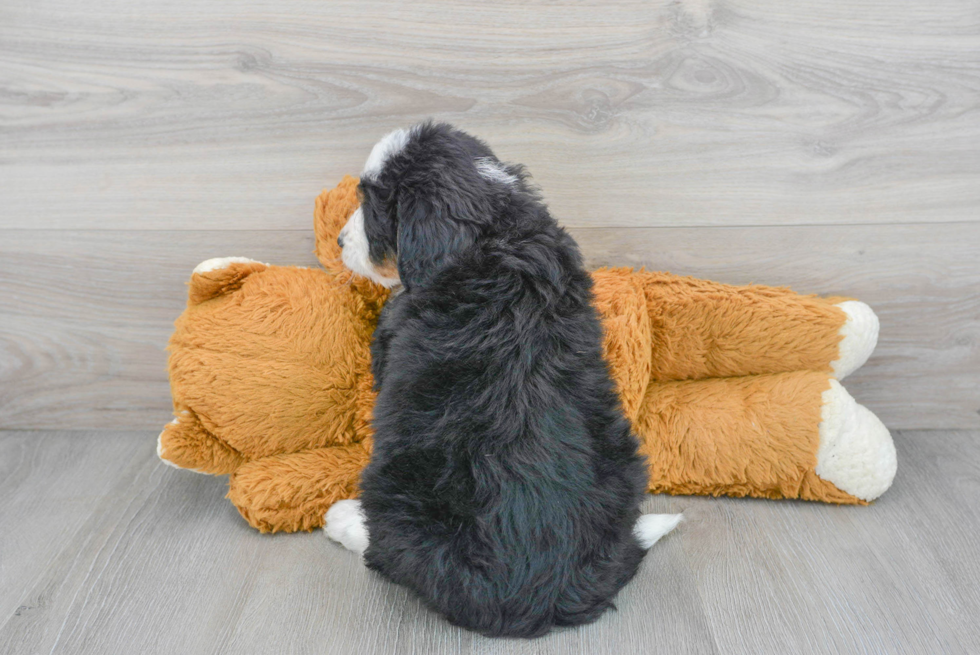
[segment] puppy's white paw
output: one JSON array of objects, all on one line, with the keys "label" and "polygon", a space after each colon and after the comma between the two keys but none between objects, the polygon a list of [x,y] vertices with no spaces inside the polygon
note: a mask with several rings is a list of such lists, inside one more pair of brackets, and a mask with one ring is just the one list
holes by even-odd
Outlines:
[{"label": "puppy's white paw", "polygon": [[673,530],[683,518],[683,514],[646,514],[639,518],[633,528],[633,534],[643,549],[649,549],[662,537]]},{"label": "puppy's white paw", "polygon": [[835,305],[847,314],[846,321],[839,331],[843,338],[839,343],[839,352],[838,359],[830,363],[835,377],[840,380],[852,373],[863,365],[876,347],[879,331],[879,321],[873,310],[865,303],[858,301],[846,301]]},{"label": "puppy's white paw", "polygon": [[203,261],[194,268],[193,274],[202,274],[225,268],[235,263],[247,264],[252,263],[256,263],[265,264],[262,262],[243,257],[225,257],[221,258],[214,258]]},{"label": "puppy's white paw", "polygon": [[363,555],[369,543],[369,538],[364,516],[361,509],[361,504],[359,500],[341,500],[332,505],[325,515],[325,521],[324,530],[329,538],[338,542],[349,550]]},{"label": "puppy's white paw", "polygon": [[891,485],[897,470],[897,460],[895,447],[889,431],[871,411],[856,402],[837,380],[830,379],[830,388],[822,394],[821,422],[819,427],[820,441],[815,472],[820,477],[831,482],[840,489],[863,500],[870,501],[884,493]]}]

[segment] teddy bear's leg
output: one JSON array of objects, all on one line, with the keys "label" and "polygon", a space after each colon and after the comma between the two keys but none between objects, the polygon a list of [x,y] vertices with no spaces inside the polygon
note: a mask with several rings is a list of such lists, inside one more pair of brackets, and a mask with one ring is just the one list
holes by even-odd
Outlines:
[{"label": "teddy bear's leg", "polygon": [[356,494],[361,471],[369,460],[370,450],[366,443],[357,443],[351,445],[319,448],[286,455],[275,455],[247,462],[237,469],[230,478],[228,497],[251,526],[263,532],[312,530],[323,526],[325,512],[338,500],[353,498]]},{"label": "teddy bear's leg", "polygon": [[239,467],[245,460],[241,455],[229,446],[216,439],[202,424],[195,413],[187,409],[178,409],[175,417],[158,436],[157,455],[164,463],[174,467],[201,473],[219,475],[231,473]]},{"label": "teddy bear's leg", "polygon": [[895,451],[889,432],[871,412],[856,403],[838,382],[825,373],[803,371],[733,378],[652,383],[635,426],[650,467],[650,492],[659,493],[797,498],[857,505],[875,499],[890,486],[896,467]]},{"label": "teddy bear's leg", "polygon": [[685,380],[807,370],[833,373],[839,380],[854,371],[866,361],[877,343],[878,319],[867,304],[854,300],[799,295],[788,289],[759,286],[733,286],[702,280],[659,273],[635,272],[640,277],[645,294],[652,341],[652,380]]},{"label": "teddy bear's leg", "polygon": [[193,271],[189,284],[188,301],[189,305],[195,305],[215,297],[237,290],[249,275],[266,269],[270,265],[243,257],[226,257],[224,258],[213,258],[200,263]]}]

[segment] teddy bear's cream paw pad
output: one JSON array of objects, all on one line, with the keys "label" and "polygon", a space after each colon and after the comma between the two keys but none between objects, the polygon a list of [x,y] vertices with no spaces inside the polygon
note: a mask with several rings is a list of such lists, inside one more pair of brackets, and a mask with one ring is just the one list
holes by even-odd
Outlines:
[{"label": "teddy bear's cream paw pad", "polygon": [[214,258],[203,261],[194,268],[193,274],[202,274],[226,268],[232,264],[238,263],[243,264],[258,263],[268,266],[268,264],[247,258],[243,257],[225,257],[221,258]]},{"label": "teddy bear's cream paw pad", "polygon": [[342,500],[333,504],[325,515],[325,521],[324,530],[329,538],[338,542],[349,550],[363,554],[369,544],[369,537],[361,507],[360,500]]},{"label": "teddy bear's cream paw pad", "polygon": [[852,373],[863,365],[876,347],[879,331],[879,321],[873,310],[865,303],[858,301],[846,301],[835,305],[846,313],[847,319],[838,332],[843,337],[839,343],[839,358],[831,363],[835,378],[840,380]]},{"label": "teddy bear's cream paw pad", "polygon": [[863,500],[870,501],[880,496],[891,486],[897,467],[896,451],[889,431],[871,411],[856,402],[837,380],[830,379],[830,389],[822,393],[821,423],[819,428],[820,440],[815,471],[818,476],[832,483],[843,491]]}]

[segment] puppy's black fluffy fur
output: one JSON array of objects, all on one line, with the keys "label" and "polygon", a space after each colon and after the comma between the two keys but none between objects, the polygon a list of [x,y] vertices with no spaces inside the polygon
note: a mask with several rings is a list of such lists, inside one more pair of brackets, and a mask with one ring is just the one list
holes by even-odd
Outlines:
[{"label": "puppy's black fluffy fur", "polygon": [[[591,302],[591,283],[575,242],[553,219],[519,167],[501,165],[486,144],[445,124],[416,126],[405,148],[389,159],[378,176],[363,180],[360,189],[371,258],[377,265],[395,259],[405,291],[392,297],[383,310],[372,346],[373,372],[379,393],[374,414],[374,451],[361,480],[361,498],[370,540],[364,559],[369,567],[410,588],[453,623],[492,636],[538,637],[554,627],[594,621],[635,573],[644,553],[632,533],[648,475],[601,353],[601,326]],[[489,179],[475,166],[477,158],[487,158],[514,179]]]}]

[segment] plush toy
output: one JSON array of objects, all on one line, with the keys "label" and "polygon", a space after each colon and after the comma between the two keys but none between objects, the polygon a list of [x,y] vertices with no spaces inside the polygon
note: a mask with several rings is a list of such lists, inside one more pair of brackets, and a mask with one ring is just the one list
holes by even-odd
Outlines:
[{"label": "plush toy", "polygon": [[[798,295],[788,290],[761,286],[736,287],[662,273],[615,268],[594,271],[595,302],[605,326],[605,354],[622,400],[650,466],[649,492],[807,499],[846,504],[865,504],[888,489],[896,471],[896,455],[888,429],[868,410],[855,402],[838,381],[865,362],[877,342],[878,320],[867,305],[853,300]],[[370,336],[389,291],[342,268],[336,236],[357,203],[355,178],[345,177],[339,186],[318,196],[315,215],[316,253],[325,269],[277,267],[242,258],[210,259],[193,270],[186,310],[178,319],[169,347],[169,368],[175,416],[159,436],[158,454],[167,464],[203,473],[231,475],[228,496],[250,525],[264,532],[309,530],[320,526],[331,503],[357,495],[358,475],[370,457],[373,392],[369,361]]]}]

